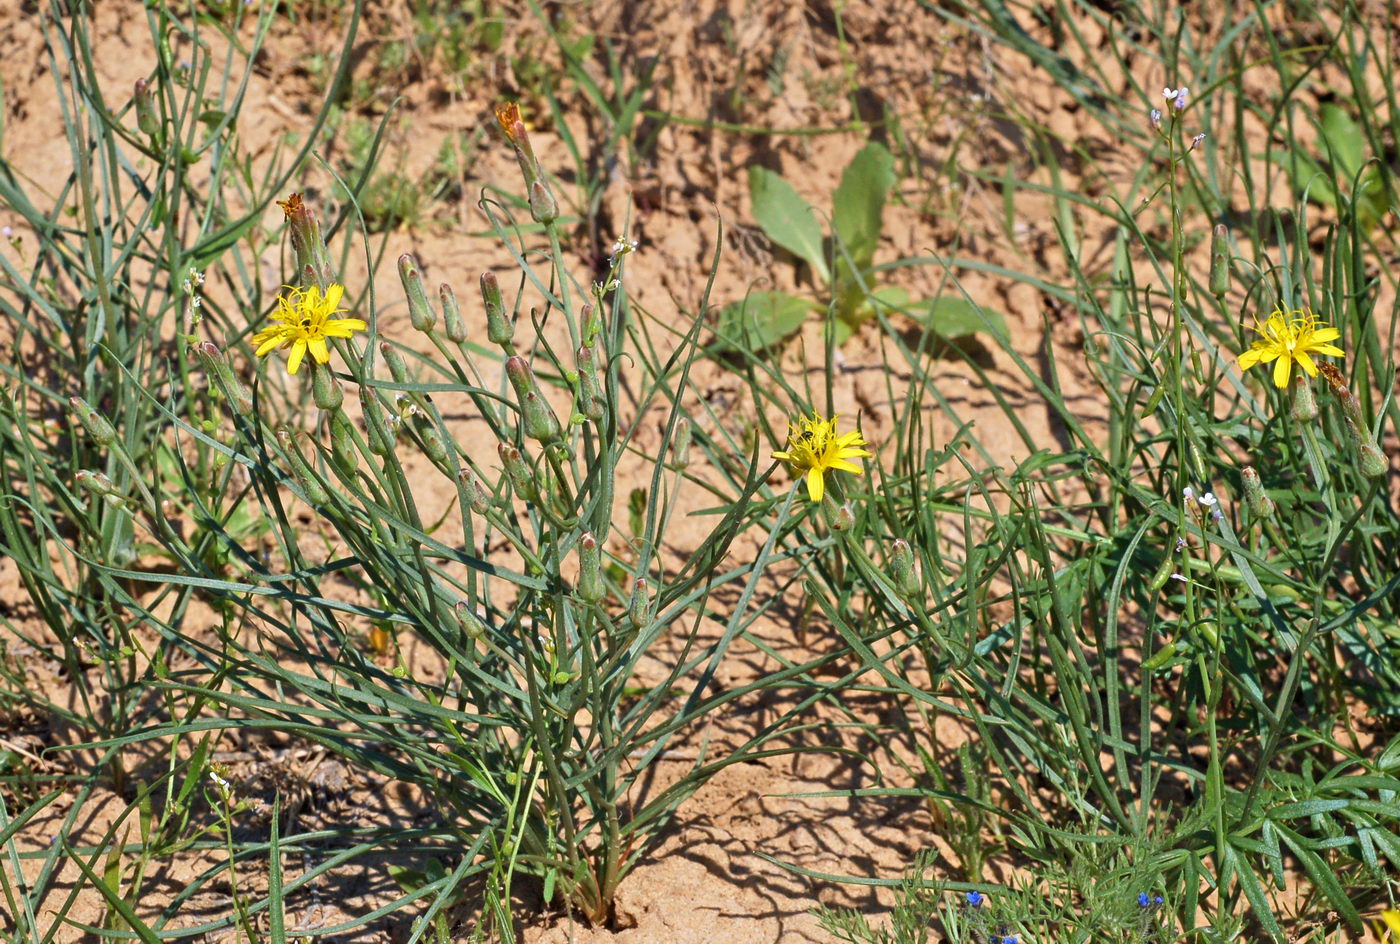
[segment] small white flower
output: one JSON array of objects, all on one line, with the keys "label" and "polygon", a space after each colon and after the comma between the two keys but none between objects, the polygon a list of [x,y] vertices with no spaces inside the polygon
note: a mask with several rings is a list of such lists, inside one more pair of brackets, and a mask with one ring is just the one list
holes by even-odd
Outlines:
[{"label": "small white flower", "polygon": [[0,235],[6,238],[10,238],[13,234],[13,229],[11,225],[6,225],[0,228]]},{"label": "small white flower", "polygon": [[1204,141],[1206,137],[1206,133],[1202,132],[1192,138],[1190,146],[1188,150],[1194,151],[1198,145]]},{"label": "small white flower", "polygon": [[192,307],[197,308],[201,307],[202,303],[202,296],[196,295],[192,299],[191,303]]},{"label": "small white flower", "polygon": [[1192,487],[1188,486],[1183,489],[1183,496],[1185,501],[1189,503],[1195,499],[1195,495]]},{"label": "small white flower", "polygon": [[1199,504],[1205,507],[1212,507],[1218,505],[1218,499],[1210,492],[1204,492],[1199,499]]},{"label": "small white flower", "polygon": [[1165,86],[1162,92],[1163,99],[1170,101],[1178,95],[1177,90]]}]

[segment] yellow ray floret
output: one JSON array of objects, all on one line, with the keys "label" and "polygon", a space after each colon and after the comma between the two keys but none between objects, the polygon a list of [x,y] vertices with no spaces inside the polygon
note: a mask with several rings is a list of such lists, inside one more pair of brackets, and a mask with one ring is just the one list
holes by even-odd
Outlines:
[{"label": "yellow ray floret", "polygon": [[873,456],[863,448],[867,444],[859,430],[841,435],[836,432],[836,416],[827,421],[815,412],[811,418],[804,418],[791,425],[786,449],[772,453],[773,458],[785,461],[797,472],[804,474],[810,500],[820,502],[824,494],[824,474],[829,468],[860,474],[862,467],[846,460]]},{"label": "yellow ray floret", "polygon": [[251,341],[256,345],[256,355],[262,357],[276,349],[290,349],[287,365],[289,374],[296,374],[305,355],[309,351],[317,363],[326,364],[329,360],[327,338],[350,338],[354,332],[367,329],[366,321],[356,318],[339,318],[334,316],[345,309],[338,307],[344,292],[343,285],[331,284],[323,296],[318,285],[304,289],[288,288],[288,294],[278,298],[278,309],[273,315],[274,323],[256,334]]},{"label": "yellow ray floret", "polygon": [[1255,330],[1260,336],[1249,349],[1239,354],[1237,360],[1242,371],[1260,363],[1274,363],[1273,378],[1277,388],[1287,388],[1294,362],[1311,377],[1315,377],[1319,370],[1311,355],[1343,356],[1344,351],[1329,342],[1340,338],[1340,331],[1317,319],[1311,312],[1304,309],[1297,309],[1287,314],[1279,310],[1274,311],[1263,324],[1256,323]]}]

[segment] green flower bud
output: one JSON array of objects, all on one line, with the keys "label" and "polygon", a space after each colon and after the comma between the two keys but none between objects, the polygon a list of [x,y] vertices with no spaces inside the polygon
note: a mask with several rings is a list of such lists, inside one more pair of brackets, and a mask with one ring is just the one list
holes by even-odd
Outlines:
[{"label": "green flower bud", "polygon": [[536,391],[536,382],[531,367],[525,359],[519,356],[511,356],[505,360],[505,368],[508,378],[518,397],[523,401],[528,394]]},{"label": "green flower bud", "polygon": [[277,201],[289,226],[290,241],[298,272],[303,286],[318,285],[323,292],[335,281],[334,270],[323,238],[319,219],[313,210],[303,202],[301,193],[293,193],[284,201]]},{"label": "green flower bud", "polygon": [[601,554],[599,544],[595,536],[590,532],[585,532],[581,537],[578,544],[580,564],[578,583],[578,595],[584,600],[591,603],[598,603],[605,597],[605,590],[601,573]]},{"label": "green flower bud", "polygon": [[70,398],[69,402],[71,410],[81,423],[91,439],[99,445],[104,446],[109,446],[117,440],[117,434],[115,428],[106,418],[96,411],[82,398],[74,396]]},{"label": "green flower bud", "polygon": [[516,493],[527,501],[538,502],[539,494],[533,471],[519,449],[512,445],[501,443],[498,447],[498,453],[506,473]]},{"label": "green flower bud", "polygon": [[464,343],[467,338],[467,329],[454,293],[450,286],[444,283],[440,286],[439,296],[444,315],[444,331],[449,340],[458,344]]},{"label": "green flower bud", "polygon": [[679,471],[685,469],[689,465],[692,433],[690,420],[683,416],[676,420],[671,446],[671,459],[668,465],[671,469]]},{"label": "green flower bud", "polygon": [[1276,509],[1275,503],[1265,492],[1258,472],[1252,467],[1245,467],[1241,473],[1247,505],[1253,517],[1260,520],[1272,518]]},{"label": "green flower bud", "polygon": [[463,600],[454,604],[454,613],[469,639],[478,640],[487,634],[487,628],[483,622],[472,610],[467,601]]},{"label": "green flower bud", "polygon": [[589,347],[583,345],[576,353],[576,360],[578,371],[579,397],[581,412],[595,423],[603,420],[605,409],[605,399],[596,372],[593,353]]},{"label": "green flower bud", "polygon": [[160,141],[161,125],[156,99],[155,88],[143,78],[136,80],[134,88],[134,103],[138,129],[151,138],[154,144]]},{"label": "green flower bud", "polygon": [[436,322],[436,316],[427,297],[421,274],[412,255],[403,253],[398,260],[399,271],[409,308],[410,321],[413,328],[423,332],[432,332]]},{"label": "green flower bud", "polygon": [[211,342],[206,341],[194,346],[195,354],[205,372],[214,382],[216,387],[239,415],[247,417],[252,416],[253,406],[252,395],[237,376],[218,347]]},{"label": "green flower bud", "polygon": [[524,430],[526,435],[546,445],[558,441],[562,436],[562,429],[556,416],[546,401],[536,391],[529,391],[524,397],[523,405],[524,421]]},{"label": "green flower bud", "polygon": [[415,427],[422,442],[425,454],[436,463],[443,464],[447,462],[448,456],[448,448],[442,435],[437,426],[430,417],[423,415],[415,415]]},{"label": "green flower bud", "polygon": [[1228,239],[1228,233],[1225,225],[1221,224],[1214,227],[1211,242],[1211,260],[1209,272],[1209,291],[1218,298],[1222,298],[1229,292],[1231,254]]},{"label": "green flower bud", "polygon": [[855,527],[855,517],[853,507],[849,501],[843,503],[838,506],[832,501],[823,501],[821,505],[823,516],[828,526],[835,532],[849,532]]},{"label": "green flower bud", "polygon": [[347,476],[353,475],[358,463],[358,457],[352,424],[349,418],[342,409],[336,409],[331,413],[330,426],[332,445],[332,459],[340,470]]},{"label": "green flower bud", "polygon": [[1334,394],[1339,400],[1350,439],[1358,451],[1360,472],[1368,478],[1378,478],[1387,474],[1389,467],[1388,460],[1380,449],[1365,418],[1362,405],[1359,400],[1341,380],[1341,373],[1333,367],[1326,374]]},{"label": "green flower bud", "polygon": [[491,343],[504,346],[510,344],[513,337],[513,325],[504,308],[502,294],[494,273],[487,271],[480,276],[481,293],[486,311],[488,339]]},{"label": "green flower bud", "polygon": [[547,224],[552,222],[559,217],[558,205],[549,187],[543,179],[538,179],[531,184],[530,191],[530,204],[532,216],[536,222]]},{"label": "green flower bud", "polygon": [[591,303],[586,303],[581,310],[581,320],[583,328],[583,336],[585,344],[592,345],[596,337],[603,329],[602,319],[598,308]]},{"label": "green flower bud", "polygon": [[400,352],[393,346],[386,341],[380,343],[380,349],[385,361],[389,368],[392,379],[398,384],[405,384],[409,382],[409,377],[406,363]]},{"label": "green flower bud", "polygon": [[908,542],[902,539],[897,539],[893,542],[889,562],[896,590],[907,599],[917,595],[921,589],[920,582],[914,568],[914,554]]},{"label": "green flower bud", "polygon": [[297,445],[290,430],[285,427],[277,429],[277,437],[290,464],[292,475],[305,493],[307,500],[314,505],[324,505],[329,503],[329,496],[316,477]]},{"label": "green flower bud", "polygon": [[361,386],[358,390],[366,427],[367,445],[371,453],[382,456],[387,456],[393,453],[395,437],[389,428],[382,408],[378,399],[369,387]]},{"label": "green flower bud", "polygon": [[123,497],[121,493],[110,478],[102,472],[85,470],[79,470],[75,475],[75,481],[81,487],[96,494],[107,497]]},{"label": "green flower bud", "polygon": [[1303,372],[1300,370],[1294,384],[1294,394],[1290,411],[1290,417],[1294,420],[1301,423],[1309,423],[1318,417],[1319,411],[1310,382]]},{"label": "green flower bud", "polygon": [[628,619],[634,629],[639,630],[649,623],[650,617],[650,607],[649,588],[647,580],[639,577],[634,583],[628,607]]},{"label": "green flower bud", "polygon": [[329,411],[337,410],[342,406],[344,398],[341,386],[333,371],[328,364],[316,363],[313,357],[311,360],[313,399],[317,407],[322,410]]},{"label": "green flower bud", "polygon": [[472,473],[468,468],[461,468],[456,474],[460,486],[468,504],[472,511],[479,515],[486,515],[491,505],[492,497],[485,487]]}]

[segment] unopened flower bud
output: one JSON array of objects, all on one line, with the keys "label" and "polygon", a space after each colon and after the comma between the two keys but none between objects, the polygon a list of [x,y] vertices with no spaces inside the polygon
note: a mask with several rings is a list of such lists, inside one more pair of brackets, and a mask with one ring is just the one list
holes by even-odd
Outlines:
[{"label": "unopened flower bud", "polygon": [[499,345],[508,345],[513,337],[513,325],[504,308],[503,298],[499,284],[493,272],[487,271],[480,276],[480,287],[487,318],[487,337],[491,343]]},{"label": "unopened flower bud", "polygon": [[547,445],[560,439],[562,432],[558,419],[546,401],[536,391],[530,391],[523,397],[524,431],[527,436]]},{"label": "unopened flower bud", "polygon": [[389,368],[391,376],[396,384],[405,384],[409,382],[409,377],[406,363],[401,353],[387,341],[381,341],[380,349],[385,361]]},{"label": "unopened flower bud", "polygon": [[634,629],[639,630],[649,623],[650,613],[650,607],[649,588],[647,580],[639,577],[634,583],[628,606],[628,619]]},{"label": "unopened flower bud", "polygon": [[467,329],[454,293],[450,286],[444,283],[440,286],[439,295],[444,317],[444,331],[449,340],[459,345],[467,339]]},{"label": "unopened flower bud", "polygon": [[321,230],[320,222],[315,212],[304,203],[300,193],[293,193],[284,201],[277,201],[289,226],[290,241],[298,272],[304,286],[317,285],[324,291],[335,281],[334,272]]},{"label": "unopened flower bud", "polygon": [[448,456],[448,448],[440,430],[430,417],[423,415],[417,415],[415,422],[415,428],[422,443],[424,452],[430,459],[439,464],[446,463]]},{"label": "unopened flower bud", "polygon": [[329,496],[316,477],[311,467],[302,454],[289,428],[282,427],[277,430],[277,437],[288,459],[293,477],[301,487],[310,503],[314,505],[328,504]]},{"label": "unopened flower bud", "polygon": [[87,490],[106,497],[123,497],[109,476],[99,471],[80,470],[75,473],[75,480],[77,484]]},{"label": "unopened flower bud", "polygon": [[492,495],[467,467],[458,470],[456,475],[466,501],[471,510],[479,515],[486,515],[492,502]]},{"label": "unopened flower bud", "polygon": [[1313,421],[1319,414],[1319,409],[1316,403],[1311,383],[1303,372],[1299,371],[1294,383],[1294,394],[1290,411],[1290,417],[1297,422],[1306,423]]},{"label": "unopened flower bud", "polygon": [[893,543],[890,556],[890,567],[896,590],[907,599],[914,596],[920,591],[920,583],[914,568],[914,556],[911,546],[904,539],[896,539]]},{"label": "unopened flower bud", "polygon": [[530,204],[532,217],[536,222],[545,223],[552,223],[559,215],[557,202],[548,186],[543,179],[538,179],[531,184],[530,191]]},{"label": "unopened flower bud", "polygon": [[523,401],[527,394],[535,391],[536,387],[535,377],[529,364],[524,358],[517,355],[507,358],[505,362],[505,368],[508,378],[518,397]]},{"label": "unopened flower bud", "polygon": [[689,464],[692,433],[690,421],[687,417],[683,416],[677,419],[671,445],[671,459],[668,466],[674,470],[684,470]]},{"label": "unopened flower bud", "polygon": [[135,81],[133,97],[138,129],[155,140],[159,138],[161,129],[154,86],[143,78]]},{"label": "unopened flower bud", "polygon": [[1228,239],[1228,231],[1224,224],[1214,226],[1211,243],[1211,262],[1209,272],[1209,291],[1218,298],[1222,298],[1228,293],[1230,285],[1230,270],[1231,254]]},{"label": "unopened flower bud", "polygon": [[217,346],[211,342],[205,341],[194,346],[195,354],[205,372],[214,382],[215,386],[241,416],[247,417],[251,415],[253,410],[252,395],[233,371],[226,358]]},{"label": "unopened flower bud", "polygon": [[603,328],[602,318],[598,307],[591,303],[586,303],[582,306],[580,319],[583,327],[583,336],[585,344],[592,345],[594,341]]},{"label": "unopened flower bud", "polygon": [[336,409],[331,413],[330,428],[332,444],[332,458],[338,468],[347,475],[352,475],[357,467],[358,460],[352,423],[349,418],[342,409]]},{"label": "unopened flower bud", "polygon": [[509,444],[501,443],[498,447],[498,453],[506,473],[516,493],[527,501],[538,502],[539,494],[533,471],[529,464],[524,458],[519,448]]},{"label": "unopened flower bud", "polygon": [[827,524],[833,531],[842,533],[851,531],[855,525],[855,517],[853,507],[849,501],[836,505],[833,501],[821,502],[823,516]]},{"label": "unopened flower bud", "polygon": [[480,618],[473,612],[467,601],[463,600],[454,603],[454,613],[469,639],[475,640],[483,637],[487,632],[487,628]]},{"label": "unopened flower bud", "polygon": [[382,456],[389,456],[393,451],[395,438],[388,425],[380,402],[368,386],[360,386],[359,395],[366,428],[367,446],[371,453]]},{"label": "unopened flower bud", "polygon": [[589,347],[581,346],[576,353],[579,383],[579,397],[581,413],[597,423],[602,420],[605,412],[605,399],[597,377],[593,353]]},{"label": "unopened flower bud", "polygon": [[85,429],[90,438],[100,446],[110,446],[117,438],[116,430],[108,420],[94,409],[82,398],[74,396],[69,399],[70,407]]},{"label": "unopened flower bud", "polygon": [[605,591],[601,571],[601,551],[596,537],[590,532],[585,532],[581,537],[578,544],[580,565],[578,584],[578,594],[584,600],[591,603],[597,603],[605,597]]},{"label": "unopened flower bud", "polygon": [[432,332],[436,322],[436,316],[428,299],[420,271],[412,255],[403,253],[398,260],[398,268],[408,304],[411,326],[420,332]]},{"label": "unopened flower bud", "polygon": [[1365,418],[1362,404],[1346,384],[1343,375],[1333,364],[1320,365],[1323,375],[1340,404],[1349,435],[1359,454],[1359,467],[1363,475],[1369,478],[1378,478],[1385,475],[1389,468],[1388,460],[1378,445]]},{"label": "unopened flower bud", "polygon": [[1252,516],[1257,519],[1262,520],[1272,518],[1276,509],[1275,503],[1265,492],[1258,472],[1252,467],[1245,467],[1241,473],[1245,494],[1246,502]]},{"label": "unopened flower bud", "polygon": [[1162,112],[1158,109],[1154,108],[1149,111],[1149,119],[1151,124],[1154,129],[1159,129],[1161,124]]},{"label": "unopened flower bud", "polygon": [[313,400],[319,409],[329,411],[337,410],[342,406],[344,398],[341,386],[333,371],[328,364],[322,364],[315,362],[313,357],[312,362],[312,378]]}]

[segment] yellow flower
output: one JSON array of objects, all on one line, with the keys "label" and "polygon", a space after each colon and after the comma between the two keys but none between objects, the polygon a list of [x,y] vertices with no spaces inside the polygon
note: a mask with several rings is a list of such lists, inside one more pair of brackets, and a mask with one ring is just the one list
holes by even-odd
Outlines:
[{"label": "yellow flower", "polygon": [[1273,378],[1277,387],[1286,388],[1289,383],[1292,365],[1295,361],[1310,377],[1315,377],[1319,371],[1311,356],[1315,354],[1342,356],[1344,351],[1328,342],[1338,339],[1341,333],[1336,329],[1318,321],[1312,313],[1304,309],[1296,309],[1288,314],[1278,310],[1274,311],[1263,325],[1256,324],[1255,329],[1260,336],[1249,349],[1238,355],[1238,365],[1243,371],[1257,364],[1274,362]]},{"label": "yellow flower", "polygon": [[1400,911],[1390,910],[1386,910],[1381,913],[1381,918],[1384,923],[1389,929],[1389,938],[1396,942],[1400,942]]},{"label": "yellow flower", "polygon": [[522,120],[518,103],[510,102],[495,107],[495,115],[508,140],[516,142],[515,125]]},{"label": "yellow flower", "polygon": [[325,364],[330,360],[326,338],[350,338],[354,331],[367,329],[366,321],[356,318],[335,318],[336,313],[346,310],[338,307],[345,289],[342,285],[332,284],[323,296],[318,285],[303,290],[289,287],[289,294],[278,299],[278,310],[274,313],[275,323],[256,334],[251,340],[256,346],[256,355],[261,357],[276,349],[291,349],[287,365],[289,374],[295,375],[308,349],[317,363]]},{"label": "yellow flower", "polygon": [[821,501],[824,494],[824,472],[830,468],[860,474],[861,467],[846,460],[859,457],[873,457],[871,453],[862,448],[867,445],[860,431],[837,435],[835,415],[829,422],[816,413],[791,426],[786,450],[772,453],[773,458],[787,461],[794,470],[805,473],[807,488],[810,499],[815,502]]}]

